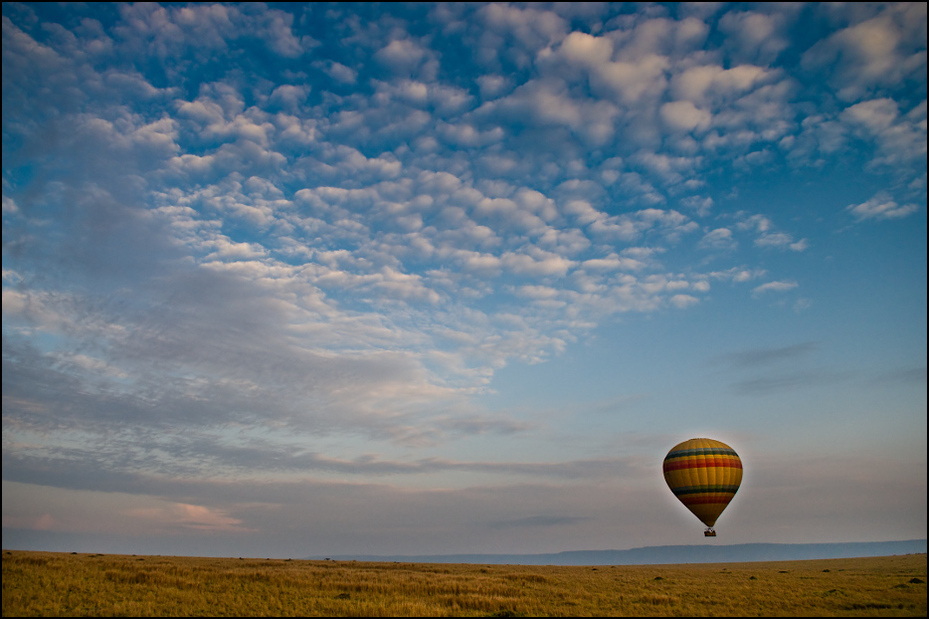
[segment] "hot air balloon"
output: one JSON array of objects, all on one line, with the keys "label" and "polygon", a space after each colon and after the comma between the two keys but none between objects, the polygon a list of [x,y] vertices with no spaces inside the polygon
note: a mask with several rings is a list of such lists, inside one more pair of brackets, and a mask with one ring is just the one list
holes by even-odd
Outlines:
[{"label": "hot air balloon", "polygon": [[735,451],[725,443],[707,438],[695,438],[683,442],[672,448],[665,458],[663,464],[664,477],[672,492],[691,512],[707,526],[704,535],[715,537],[714,524],[738,490],[742,479],[742,463]]}]

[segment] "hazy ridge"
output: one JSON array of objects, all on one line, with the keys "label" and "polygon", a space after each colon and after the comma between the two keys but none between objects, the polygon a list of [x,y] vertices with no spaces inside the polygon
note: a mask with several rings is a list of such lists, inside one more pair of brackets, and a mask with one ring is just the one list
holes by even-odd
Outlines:
[{"label": "hazy ridge", "polygon": [[459,554],[425,555],[316,555],[305,558],[314,560],[323,559],[368,561],[389,561],[435,563],[470,563],[536,565],[627,565],[744,562],[866,557],[923,553],[927,553],[927,539],[903,541],[795,544],[757,543],[726,545],[686,545],[652,546],[620,550],[588,550],[535,554]]}]

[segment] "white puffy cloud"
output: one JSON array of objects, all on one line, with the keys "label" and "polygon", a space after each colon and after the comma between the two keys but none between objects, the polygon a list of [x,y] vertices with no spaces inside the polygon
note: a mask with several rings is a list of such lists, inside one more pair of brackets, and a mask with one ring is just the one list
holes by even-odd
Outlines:
[{"label": "white puffy cloud", "polygon": [[596,37],[583,32],[571,32],[561,43],[559,52],[570,64],[594,68],[612,60],[613,48],[611,40],[605,37]]},{"label": "white puffy cloud", "polygon": [[882,98],[860,102],[845,109],[840,116],[841,120],[854,127],[860,136],[877,141],[879,148],[878,155],[871,161],[875,165],[899,166],[908,162],[925,158],[927,150],[926,99],[914,107],[905,115],[901,115],[897,102],[889,98]]},{"label": "white puffy cloud", "polygon": [[549,45],[563,37],[567,27],[565,20],[552,11],[540,10],[533,7],[519,7],[496,3],[483,6],[478,10],[478,14],[484,25],[493,31],[511,36],[528,50],[533,51]]},{"label": "white puffy cloud", "polygon": [[501,75],[492,75],[482,75],[477,78],[479,84],[482,97],[486,100],[493,99],[507,92],[512,88],[512,84],[509,78]]},{"label": "white puffy cloud", "polygon": [[712,114],[708,111],[699,109],[690,101],[676,101],[663,104],[660,109],[660,114],[665,124],[675,130],[690,131],[697,129],[704,129],[709,126],[712,119]]},{"label": "white puffy cloud", "polygon": [[769,232],[761,235],[755,239],[754,244],[760,247],[767,247],[788,248],[795,251],[804,251],[808,246],[808,242],[804,239],[798,241],[794,241],[791,235],[781,232]]},{"label": "white puffy cloud", "polygon": [[668,58],[656,54],[652,54],[634,61],[621,61],[605,63],[597,66],[591,76],[591,84],[599,93],[617,98],[620,103],[629,106],[633,106],[659,98],[664,92],[667,86],[665,73],[669,66]]},{"label": "white puffy cloud", "polygon": [[841,100],[850,102],[862,99],[882,88],[901,83],[913,75],[926,72],[926,8],[924,3],[889,3],[878,6],[879,14],[860,22],[852,24],[817,43],[803,56],[803,65],[813,71],[832,66],[828,81],[836,90],[836,94]]},{"label": "white puffy cloud", "polygon": [[277,103],[290,110],[297,110],[305,100],[310,91],[310,87],[306,85],[282,85],[275,88],[271,94],[270,99],[271,103]]},{"label": "white puffy cloud", "polygon": [[731,230],[727,228],[718,228],[706,233],[701,240],[699,246],[706,249],[716,249],[731,250],[737,248],[738,245],[734,238]]},{"label": "white puffy cloud", "polygon": [[744,64],[727,69],[715,64],[701,64],[684,70],[674,76],[671,81],[670,90],[675,97],[704,105],[710,104],[719,105],[725,102],[729,102],[776,76],[778,72],[767,70],[759,66]]},{"label": "white puffy cloud", "polygon": [[858,222],[873,219],[879,220],[888,219],[898,219],[906,217],[916,212],[919,208],[917,204],[912,203],[901,205],[896,202],[888,192],[881,192],[861,204],[852,204],[847,206],[845,210],[849,212]]},{"label": "white puffy cloud", "polygon": [[776,229],[772,221],[764,215],[758,214],[743,218],[737,225],[737,229],[745,231],[753,231],[757,235],[753,243],[756,247],[766,247],[782,249],[789,249],[793,251],[801,252],[808,248],[809,243],[806,239],[794,240],[792,235]]},{"label": "white puffy cloud", "polygon": [[785,50],[789,45],[785,30],[792,18],[791,14],[779,13],[769,14],[750,11],[741,12],[731,11],[722,16],[719,21],[719,26],[722,31],[729,35],[735,54],[741,57],[760,60],[762,62],[773,62],[781,52]]},{"label": "white puffy cloud", "polygon": [[564,276],[572,266],[574,262],[557,254],[539,249],[534,249],[526,253],[508,252],[501,256],[501,263],[505,269],[518,275],[547,276]]},{"label": "white puffy cloud", "polygon": [[843,116],[852,122],[862,125],[875,134],[885,131],[893,125],[899,116],[899,110],[896,102],[887,98],[883,98],[859,103],[849,107],[843,112]]},{"label": "white puffy cloud", "polygon": [[330,77],[343,84],[355,84],[359,75],[357,71],[339,62],[330,60],[317,63]]},{"label": "white puffy cloud", "polygon": [[423,62],[427,55],[426,51],[415,41],[411,39],[395,39],[389,43],[375,54],[375,58],[395,71],[402,73],[411,73]]},{"label": "white puffy cloud", "polygon": [[299,38],[293,34],[293,15],[285,11],[271,10],[252,12],[246,8],[216,4],[200,4],[178,7],[166,7],[155,4],[145,5],[128,5],[119,7],[122,23],[113,29],[123,45],[137,50],[141,49],[163,59],[181,57],[192,48],[198,51],[202,59],[208,58],[210,53],[226,50],[230,42],[243,37],[255,37],[263,41],[268,48],[280,56],[292,58],[302,55],[306,48],[312,47],[316,42],[309,37]]}]

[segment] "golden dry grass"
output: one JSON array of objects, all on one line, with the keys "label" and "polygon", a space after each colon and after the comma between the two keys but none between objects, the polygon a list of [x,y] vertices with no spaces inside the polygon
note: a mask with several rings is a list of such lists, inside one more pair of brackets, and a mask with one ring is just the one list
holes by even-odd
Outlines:
[{"label": "golden dry grass", "polygon": [[870,558],[761,563],[593,567],[386,563],[202,558],[2,551],[3,616],[92,615],[175,616],[248,616],[271,615],[328,616],[927,616],[926,554]]}]

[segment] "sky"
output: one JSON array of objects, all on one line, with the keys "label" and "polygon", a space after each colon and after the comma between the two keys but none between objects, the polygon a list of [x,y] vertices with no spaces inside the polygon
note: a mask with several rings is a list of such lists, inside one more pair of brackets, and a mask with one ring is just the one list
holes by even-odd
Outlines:
[{"label": "sky", "polygon": [[[2,513],[4,549],[293,558],[331,554],[543,553],[678,544],[853,542],[925,538],[927,525],[927,35],[926,3],[472,4],[3,3],[2,66]],[[727,442],[744,461],[743,484],[710,538],[665,485],[660,464],[673,445],[696,436]]]}]

